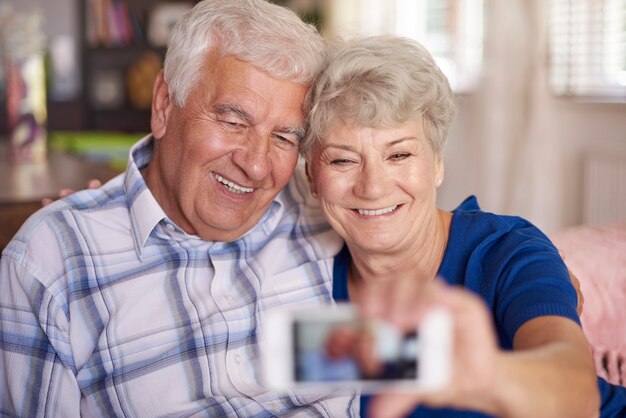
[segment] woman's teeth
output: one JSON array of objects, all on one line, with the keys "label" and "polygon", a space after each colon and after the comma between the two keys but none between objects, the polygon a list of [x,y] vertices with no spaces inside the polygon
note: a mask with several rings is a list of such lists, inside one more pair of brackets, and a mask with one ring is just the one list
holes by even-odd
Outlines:
[{"label": "woman's teeth", "polygon": [[234,193],[239,193],[241,194],[253,192],[254,188],[244,187],[236,184],[228,180],[227,180],[218,174],[214,173],[214,177],[221,183],[226,186],[227,186],[228,190]]},{"label": "woman's teeth", "polygon": [[381,209],[371,210],[358,209],[358,213],[361,215],[370,216],[380,215],[384,214],[389,213],[397,209],[398,205],[394,205],[396,206],[393,206]]}]

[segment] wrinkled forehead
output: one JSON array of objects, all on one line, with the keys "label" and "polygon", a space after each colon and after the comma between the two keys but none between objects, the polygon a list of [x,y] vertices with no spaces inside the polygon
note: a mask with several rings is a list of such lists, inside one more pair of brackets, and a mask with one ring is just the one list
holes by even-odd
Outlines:
[{"label": "wrinkled forehead", "polygon": [[392,122],[379,124],[365,123],[359,121],[334,118],[328,125],[325,133],[316,144],[315,147],[321,150],[330,144],[339,145],[347,145],[359,147],[364,146],[380,146],[385,147],[395,143],[410,139],[419,140],[427,140],[422,124],[421,119],[416,120],[412,119],[402,122]]},{"label": "wrinkled forehead", "polygon": [[340,130],[344,132],[363,132],[384,131],[393,132],[398,131],[417,130],[420,137],[424,136],[423,118],[420,114],[412,118],[405,118],[398,120],[391,118],[381,118],[380,120],[347,118],[338,116],[331,117],[325,125],[324,134],[321,138],[321,142],[330,135]]},{"label": "wrinkled forehead", "polygon": [[205,64],[206,76],[199,84],[195,90],[196,95],[209,95],[213,106],[217,106],[245,116],[245,119],[255,120],[268,118],[279,119],[285,124],[297,126],[303,128],[305,123],[304,108],[304,102],[310,86],[275,77],[251,63],[240,60],[230,55],[213,60],[208,59]]}]

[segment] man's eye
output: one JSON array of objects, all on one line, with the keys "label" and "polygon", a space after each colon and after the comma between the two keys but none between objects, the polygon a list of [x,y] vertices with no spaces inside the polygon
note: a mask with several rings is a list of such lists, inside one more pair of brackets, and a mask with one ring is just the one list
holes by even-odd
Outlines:
[{"label": "man's eye", "polygon": [[242,124],[238,122],[223,120],[221,121],[220,121],[225,128],[232,130],[241,130],[246,128],[246,125]]},{"label": "man's eye", "polygon": [[299,142],[297,140],[289,138],[283,135],[277,134],[273,134],[273,137],[282,145],[292,147],[298,147]]}]

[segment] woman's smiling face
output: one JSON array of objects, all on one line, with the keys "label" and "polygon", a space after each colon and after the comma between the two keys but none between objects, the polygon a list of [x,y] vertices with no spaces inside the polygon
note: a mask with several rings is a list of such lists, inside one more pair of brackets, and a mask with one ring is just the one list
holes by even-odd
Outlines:
[{"label": "woman's smiling face", "polygon": [[311,190],[318,196],[329,223],[351,246],[373,251],[393,251],[400,250],[414,243],[421,225],[437,213],[436,202],[436,190],[443,177],[443,161],[434,152],[420,121],[411,120],[389,128],[377,128],[363,127],[335,119],[328,127],[327,134],[311,155],[308,168]]}]

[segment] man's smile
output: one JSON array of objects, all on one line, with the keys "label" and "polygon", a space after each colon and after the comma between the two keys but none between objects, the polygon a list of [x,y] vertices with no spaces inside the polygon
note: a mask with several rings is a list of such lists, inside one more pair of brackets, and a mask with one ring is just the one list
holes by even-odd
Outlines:
[{"label": "man's smile", "polygon": [[212,173],[215,179],[220,183],[226,186],[229,191],[234,193],[243,194],[254,192],[254,188],[242,186],[235,183],[226,179],[220,175],[216,173]]}]

